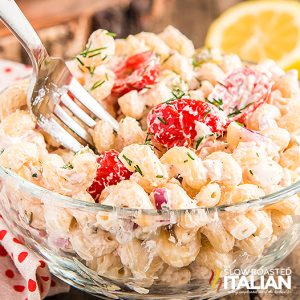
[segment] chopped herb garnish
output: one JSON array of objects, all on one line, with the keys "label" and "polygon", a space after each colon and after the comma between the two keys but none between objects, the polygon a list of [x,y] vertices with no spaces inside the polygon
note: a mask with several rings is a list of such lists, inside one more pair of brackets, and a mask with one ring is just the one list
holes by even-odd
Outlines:
[{"label": "chopped herb garnish", "polygon": [[152,140],[150,139],[152,138],[148,137],[154,134],[148,132],[147,133],[144,144],[149,145],[151,145]]},{"label": "chopped herb garnish", "polygon": [[172,102],[177,99],[172,98],[170,99],[169,99],[163,102],[163,104],[172,105],[173,103]]},{"label": "chopped herb garnish", "polygon": [[173,90],[172,93],[173,97],[172,97],[169,99],[163,102],[163,104],[166,104],[171,105],[174,100],[181,99],[185,94],[185,92],[178,88],[177,88]]},{"label": "chopped herb garnish", "polygon": [[81,66],[84,66],[84,64],[81,59],[79,59],[76,55],[75,59],[79,62]]},{"label": "chopped herb garnish", "polygon": [[4,149],[0,149],[0,156],[4,151]]},{"label": "chopped herb garnish", "polygon": [[124,158],[130,167],[132,164],[132,160],[131,160],[127,157],[124,155],[123,156],[123,157]]},{"label": "chopped herb garnish", "polygon": [[172,55],[175,55],[173,54],[171,54],[167,56],[161,63],[162,64],[166,63],[170,58]]},{"label": "chopped herb garnish", "polygon": [[90,90],[92,91],[104,84],[105,80],[100,80],[96,82],[95,82],[93,86],[92,86]]},{"label": "chopped herb garnish", "polygon": [[199,146],[203,141],[205,139],[214,135],[213,133],[206,135],[199,138],[196,142],[195,149],[197,150]]},{"label": "chopped herb garnish", "polygon": [[197,60],[196,56],[195,58],[194,56],[193,59],[192,64],[194,68],[196,68],[200,66],[202,66],[200,65],[204,63],[204,61],[202,60]]},{"label": "chopped herb garnish", "polygon": [[182,98],[185,94],[185,92],[178,88],[176,90],[175,88],[172,92],[172,95],[176,98],[174,99],[178,99]]},{"label": "chopped herb garnish", "polygon": [[115,38],[117,34],[113,32],[109,32],[109,31],[105,34],[114,38]]},{"label": "chopped herb garnish", "polygon": [[153,133],[149,133],[149,131],[146,136],[146,138],[144,144],[147,145],[151,146],[152,147],[158,151],[161,152],[161,150],[152,144],[152,139],[148,137],[151,135],[155,135]]},{"label": "chopped herb garnish", "polygon": [[249,171],[251,175],[253,175],[253,171],[250,169]]},{"label": "chopped herb garnish", "polygon": [[90,51],[89,47],[87,48],[80,53],[83,57],[87,57],[90,58],[95,56],[101,54],[102,50],[106,49],[108,47],[102,47],[91,50]]},{"label": "chopped herb garnish", "polygon": [[226,88],[228,87],[223,83],[219,81],[217,83],[221,85]]},{"label": "chopped herb garnish", "polygon": [[139,166],[140,165],[135,165],[134,167],[136,171],[137,172],[142,176],[144,176]]},{"label": "chopped herb garnish", "polygon": [[244,127],[246,126],[242,123],[236,121],[237,125],[242,126],[240,127]]},{"label": "chopped herb garnish", "polygon": [[165,176],[161,175],[156,175],[156,178],[163,178]]},{"label": "chopped herb garnish", "polygon": [[189,160],[184,160],[184,163],[187,163],[188,161]]},{"label": "chopped herb garnish", "polygon": [[102,59],[103,62],[108,56],[109,55],[105,55]]},{"label": "chopped herb garnish", "polygon": [[95,70],[95,67],[87,67],[88,70],[91,75],[93,75]]},{"label": "chopped herb garnish", "polygon": [[33,173],[32,176],[33,178],[37,178],[38,176],[38,174],[37,173]]},{"label": "chopped herb garnish", "polygon": [[233,117],[239,114],[245,109],[254,103],[252,102],[250,103],[249,103],[240,109],[238,109],[229,114],[228,115],[229,119],[231,117]]},{"label": "chopped herb garnish", "polygon": [[68,163],[61,168],[65,169],[73,169],[74,168],[72,164],[70,162]]},{"label": "chopped herb garnish", "polygon": [[187,153],[187,155],[188,155],[190,159],[194,160],[196,159],[192,157],[190,153]]},{"label": "chopped herb garnish", "polygon": [[197,140],[195,149],[197,150],[199,146],[205,137],[204,136],[202,137]]},{"label": "chopped herb garnish", "polygon": [[259,157],[259,155],[256,151],[256,156]]},{"label": "chopped herb garnish", "polygon": [[204,115],[203,118],[206,119],[206,118],[211,111],[212,110],[208,110]]},{"label": "chopped herb garnish", "polygon": [[221,99],[217,99],[213,98],[213,100],[209,100],[208,98],[205,98],[206,101],[213,105],[217,107],[218,109],[223,111],[222,107],[221,107],[223,104],[223,100]]},{"label": "chopped herb garnish", "polygon": [[108,82],[109,80],[108,75],[105,71],[105,78]]},{"label": "chopped herb garnish", "polygon": [[159,117],[157,117],[159,121],[166,125],[167,123],[163,118]]}]

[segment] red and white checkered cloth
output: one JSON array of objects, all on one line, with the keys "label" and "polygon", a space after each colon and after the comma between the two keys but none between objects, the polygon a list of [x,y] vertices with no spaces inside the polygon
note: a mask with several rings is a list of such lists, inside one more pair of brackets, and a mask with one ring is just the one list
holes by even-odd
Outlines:
[{"label": "red and white checkered cloth", "polygon": [[[39,300],[48,296],[69,291],[69,286],[63,283],[59,280],[51,275],[45,262],[39,258],[31,251],[27,248],[10,232],[1,215],[0,209],[0,299],[7,300]],[[0,91],[11,84],[15,80],[23,78],[31,73],[31,68],[20,64],[4,60],[0,60]]]}]

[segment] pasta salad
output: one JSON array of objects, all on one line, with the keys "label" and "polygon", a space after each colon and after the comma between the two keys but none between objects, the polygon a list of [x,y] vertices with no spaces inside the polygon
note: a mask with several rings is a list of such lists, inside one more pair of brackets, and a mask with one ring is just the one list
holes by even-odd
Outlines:
[{"label": "pasta salad", "polygon": [[[0,166],[11,170],[31,182],[54,192],[88,202],[123,208],[169,210],[204,208],[234,204],[262,197],[295,183],[300,177],[300,92],[297,71],[284,72],[272,60],[253,65],[242,62],[237,55],[222,53],[216,49],[195,49],[193,43],[176,28],[169,26],[158,34],[144,32],[121,39],[114,39],[114,34],[102,29],[93,32],[84,50],[69,64],[75,75],[84,86],[119,122],[120,129],[116,134],[109,124],[100,119],[90,132],[97,151],[85,148],[76,153],[63,148],[52,138],[40,129],[30,114],[26,102],[27,80],[17,81],[0,94]],[[21,214],[30,214],[30,227],[45,231],[52,244],[65,251],[74,251],[91,269],[114,277],[131,276],[137,279],[147,279],[146,286],[150,286],[155,278],[164,283],[179,285],[187,283],[194,276],[202,277],[210,270],[221,269],[232,264],[234,248],[257,257],[293,224],[293,216],[300,213],[300,198],[296,195],[290,198],[260,209],[241,212],[226,212],[212,218],[203,211],[195,217],[187,217],[168,225],[154,223],[145,217],[136,219],[132,224],[119,223],[110,212],[98,212],[91,215],[56,207],[30,199],[19,199],[16,204]]]}]

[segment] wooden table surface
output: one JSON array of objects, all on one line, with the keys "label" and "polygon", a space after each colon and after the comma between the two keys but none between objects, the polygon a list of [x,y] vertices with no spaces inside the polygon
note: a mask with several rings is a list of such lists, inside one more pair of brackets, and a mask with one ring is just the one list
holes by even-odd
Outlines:
[{"label": "wooden table surface", "polygon": [[[161,31],[166,25],[172,24],[181,30],[194,41],[196,47],[202,46],[207,29],[212,20],[216,18],[223,10],[240,1],[236,0],[160,0],[168,2],[168,9],[164,14],[160,21],[153,24],[148,24],[146,30],[157,32]],[[300,299],[300,245],[279,265],[282,267],[290,267],[292,270],[292,290],[286,294],[266,294],[255,291],[247,291],[243,294],[232,294],[226,297],[219,298],[223,300],[296,300]],[[72,288],[70,292],[71,293],[48,297],[47,300],[96,300],[97,298]]]}]

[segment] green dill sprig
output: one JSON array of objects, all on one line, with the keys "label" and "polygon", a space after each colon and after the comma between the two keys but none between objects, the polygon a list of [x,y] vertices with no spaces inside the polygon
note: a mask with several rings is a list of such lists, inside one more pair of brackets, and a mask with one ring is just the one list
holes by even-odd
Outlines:
[{"label": "green dill sprig", "polygon": [[77,56],[74,58],[79,62],[81,66],[84,66],[84,64],[81,59]]},{"label": "green dill sprig", "polygon": [[237,121],[235,121],[236,124],[242,127],[246,127],[245,126],[244,124]]},{"label": "green dill sprig", "polygon": [[233,117],[239,114],[248,107],[254,103],[252,102],[250,103],[249,103],[243,107],[239,109],[237,109],[231,113],[229,114],[228,115],[229,118]]},{"label": "green dill sprig", "polygon": [[172,105],[173,103],[172,102],[177,99],[171,98],[167,100],[161,103],[163,104]]},{"label": "green dill sprig", "polygon": [[68,163],[61,168],[65,169],[73,169],[74,167],[71,163],[70,161],[69,163]]},{"label": "green dill sprig", "polygon": [[167,125],[167,123],[163,118],[159,117],[157,117],[158,120],[165,125]]},{"label": "green dill sprig", "polygon": [[187,153],[187,155],[191,160],[195,160],[195,158],[191,156],[193,155],[189,154],[191,153]]},{"label": "green dill sprig", "polygon": [[168,61],[174,54],[175,53],[172,53],[168,55],[161,63],[162,65]]},{"label": "green dill sprig", "polygon": [[203,136],[199,138],[196,142],[195,150],[196,148],[196,151],[204,139],[206,137]]},{"label": "green dill sprig", "polygon": [[212,110],[208,110],[204,115],[203,118],[206,119],[206,118],[211,111]]},{"label": "green dill sprig", "polygon": [[148,136],[155,135],[152,133],[147,132],[146,138],[145,139],[144,144],[154,148],[155,149],[160,152],[162,151],[154,145],[152,143],[152,139]]},{"label": "green dill sprig", "polygon": [[144,176],[141,169],[140,169],[139,165],[135,165],[134,168],[136,172],[137,172],[142,176]]},{"label": "green dill sprig", "polygon": [[89,46],[81,52],[80,55],[86,58],[91,58],[98,55],[102,53],[103,50],[107,48],[108,47],[101,47],[90,50],[90,46]]},{"label": "green dill sprig", "polygon": [[95,67],[92,67],[88,66],[87,68],[90,74],[93,75],[94,75]]},{"label": "green dill sprig", "polygon": [[172,95],[173,95],[175,99],[179,99],[183,97],[185,94],[185,92],[178,88],[177,88],[173,90],[172,91]]},{"label": "green dill sprig", "polygon": [[254,175],[253,171],[250,169],[249,172],[251,175]]},{"label": "green dill sprig", "polygon": [[212,100],[207,99],[209,98],[205,98],[206,101],[211,104],[215,106],[220,110],[223,111],[222,104],[223,106],[223,100],[219,98],[219,99],[212,98],[214,99]]},{"label": "green dill sprig", "polygon": [[100,80],[96,82],[95,82],[91,88],[90,90],[92,91],[101,86],[104,84],[105,80]]},{"label": "green dill sprig", "polygon": [[228,87],[223,83],[219,81],[217,83],[221,85],[226,88]]},{"label": "green dill sprig", "polygon": [[117,34],[113,32],[108,31],[107,30],[106,35],[110,36],[114,38],[118,35]]},{"label": "green dill sprig", "polygon": [[203,140],[209,137],[215,135],[212,133],[207,135],[206,135],[199,138],[196,142],[195,149],[197,150],[202,142],[203,142]]},{"label": "green dill sprig", "polygon": [[33,173],[32,176],[33,178],[37,178],[38,176],[38,174],[37,173]]},{"label": "green dill sprig", "polygon": [[0,148],[0,156],[4,151],[3,147],[1,150]]},{"label": "green dill sprig", "polygon": [[144,144],[147,145],[151,145],[152,147],[152,142],[151,144],[152,140],[150,137],[150,136],[154,134],[147,132]]},{"label": "green dill sprig", "polygon": [[171,93],[172,93],[173,97],[172,97],[169,99],[163,102],[163,104],[169,104],[167,105],[173,104],[171,103],[175,100],[181,99],[185,94],[185,92],[178,88],[174,89],[173,89]]},{"label": "green dill sprig", "polygon": [[204,62],[204,60],[202,60],[196,59],[198,58],[194,56],[192,62],[193,67],[196,68],[201,66]]},{"label": "green dill sprig", "polygon": [[133,161],[128,158],[127,156],[123,155],[124,160],[125,159],[129,166],[131,166]]},{"label": "green dill sprig", "polygon": [[165,176],[161,175],[156,175],[156,178],[163,178]]}]

